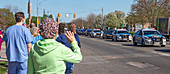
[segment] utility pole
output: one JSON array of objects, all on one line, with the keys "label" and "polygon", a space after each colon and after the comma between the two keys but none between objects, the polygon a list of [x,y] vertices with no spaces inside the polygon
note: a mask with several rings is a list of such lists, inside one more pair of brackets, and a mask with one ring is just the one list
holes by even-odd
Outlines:
[{"label": "utility pole", "polygon": [[31,0],[29,0],[28,7],[29,19],[29,26],[31,23],[31,8],[30,3],[31,5],[30,1]]},{"label": "utility pole", "polygon": [[38,0],[37,1],[37,28],[38,26]]},{"label": "utility pole", "polygon": [[104,30],[103,27],[104,23],[103,25],[103,6],[102,9],[102,32]]}]

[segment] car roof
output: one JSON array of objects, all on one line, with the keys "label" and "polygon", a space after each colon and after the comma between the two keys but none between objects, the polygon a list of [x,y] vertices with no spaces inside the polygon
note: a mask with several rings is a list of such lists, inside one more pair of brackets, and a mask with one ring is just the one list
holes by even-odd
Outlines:
[{"label": "car roof", "polygon": [[152,29],[147,29],[149,28],[141,30],[144,31],[156,31],[158,30]]},{"label": "car roof", "polygon": [[122,29],[117,29],[117,31],[126,31],[128,30]]}]

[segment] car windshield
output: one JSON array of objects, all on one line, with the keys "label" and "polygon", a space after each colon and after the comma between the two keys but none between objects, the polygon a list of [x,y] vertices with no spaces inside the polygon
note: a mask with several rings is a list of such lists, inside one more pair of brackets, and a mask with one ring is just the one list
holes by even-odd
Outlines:
[{"label": "car windshield", "polygon": [[87,30],[87,32],[91,32],[91,30]]},{"label": "car windshield", "polygon": [[126,31],[118,31],[118,33],[129,33]]},{"label": "car windshield", "polygon": [[102,32],[99,30],[94,30],[94,32]]},{"label": "car windshield", "polygon": [[156,31],[144,31],[144,35],[148,35],[153,34],[159,35],[160,34]]},{"label": "car windshield", "polygon": [[106,31],[106,33],[112,33],[113,31],[114,30],[110,30]]}]

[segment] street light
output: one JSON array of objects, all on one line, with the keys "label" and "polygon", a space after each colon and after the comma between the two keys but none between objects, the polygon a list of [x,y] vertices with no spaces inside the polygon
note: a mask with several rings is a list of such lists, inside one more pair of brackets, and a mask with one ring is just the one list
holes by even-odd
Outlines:
[{"label": "street light", "polygon": [[38,0],[37,1],[37,28],[38,26],[38,21],[39,23],[38,16],[38,11],[39,7],[38,9],[38,4],[40,4],[39,5],[45,1],[47,0],[44,0],[39,3],[38,3]]}]

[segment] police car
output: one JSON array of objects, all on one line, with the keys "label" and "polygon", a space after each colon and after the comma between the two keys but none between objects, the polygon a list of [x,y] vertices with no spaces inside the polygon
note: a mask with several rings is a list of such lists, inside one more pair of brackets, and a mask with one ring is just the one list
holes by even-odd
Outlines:
[{"label": "police car", "polygon": [[94,29],[91,33],[91,35],[90,36],[94,38],[95,37],[101,37],[102,31],[98,29]]},{"label": "police car", "polygon": [[115,30],[112,34],[112,41],[127,41],[131,42],[132,41],[132,37],[130,33],[126,30],[122,29],[117,29],[119,30]]},{"label": "police car", "polygon": [[139,30],[134,34],[133,39],[133,44],[136,45],[139,43],[140,44],[143,46],[148,45],[160,45],[161,47],[165,47],[166,45],[166,38],[160,34],[157,30],[151,29],[142,29],[144,30]]}]

